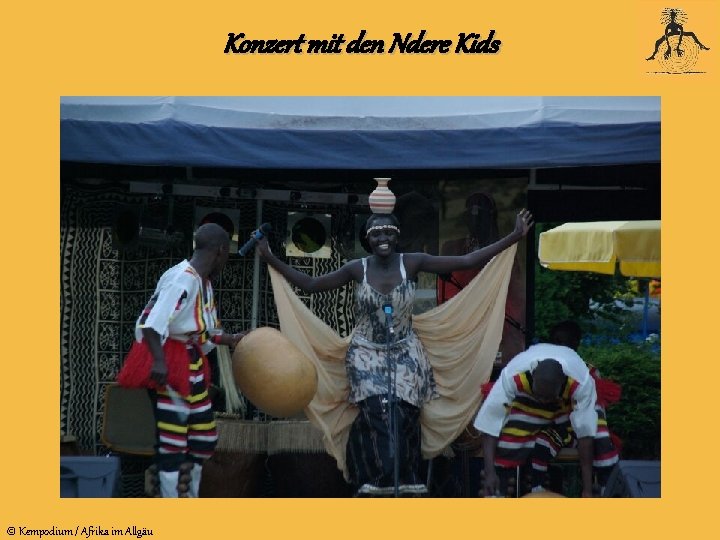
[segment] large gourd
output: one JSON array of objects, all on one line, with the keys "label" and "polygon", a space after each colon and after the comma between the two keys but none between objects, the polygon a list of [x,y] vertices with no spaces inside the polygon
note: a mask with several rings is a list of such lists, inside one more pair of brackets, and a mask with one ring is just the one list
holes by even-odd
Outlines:
[{"label": "large gourd", "polygon": [[565,498],[565,496],[559,493],[551,491],[544,491],[540,492],[528,493],[522,496],[522,498]]},{"label": "large gourd", "polygon": [[295,415],[310,403],[317,390],[317,372],[311,360],[276,329],[268,327],[260,327],[250,332],[240,341],[233,354],[233,374],[237,385],[241,391],[253,404],[264,412],[276,417],[287,417]]}]

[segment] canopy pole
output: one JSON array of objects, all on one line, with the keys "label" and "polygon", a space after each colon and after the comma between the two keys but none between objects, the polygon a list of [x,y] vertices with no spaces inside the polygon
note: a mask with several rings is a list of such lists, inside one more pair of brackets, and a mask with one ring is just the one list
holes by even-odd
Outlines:
[{"label": "canopy pole", "polygon": [[[260,284],[260,261],[258,253],[256,249],[254,255],[253,278],[252,306],[251,319],[251,329],[256,329],[258,322],[258,308],[260,292],[259,290]],[[256,202],[256,229],[259,229],[262,223],[263,200],[259,198]]]},{"label": "canopy pole", "polygon": [[643,338],[647,338],[648,334],[648,326],[649,304],[649,297],[650,283],[649,279],[645,281],[644,303],[643,310],[643,322],[642,326],[643,332]]}]

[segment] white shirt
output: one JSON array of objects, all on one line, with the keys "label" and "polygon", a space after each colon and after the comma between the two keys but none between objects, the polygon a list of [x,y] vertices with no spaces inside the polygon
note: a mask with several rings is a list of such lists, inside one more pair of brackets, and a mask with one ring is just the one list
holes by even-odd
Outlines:
[{"label": "white shirt", "polygon": [[139,342],[142,338],[142,328],[151,328],[160,335],[163,343],[170,337],[184,342],[191,341],[199,343],[205,354],[216,346],[210,341],[209,331],[218,327],[217,313],[211,284],[209,280],[204,281],[186,259],[166,271],[161,277],[151,298],[136,323],[135,337]]},{"label": "white shirt", "polygon": [[518,392],[514,379],[517,374],[534,370],[540,360],[553,359],[559,362],[565,375],[575,380],[579,384],[572,397],[572,411],[569,416],[572,427],[578,437],[594,437],[597,431],[596,393],[595,384],[584,361],[575,351],[568,347],[549,344],[536,344],[514,357],[505,367],[481,407],[473,425],[481,432],[497,437],[499,436],[505,421],[509,407]]}]

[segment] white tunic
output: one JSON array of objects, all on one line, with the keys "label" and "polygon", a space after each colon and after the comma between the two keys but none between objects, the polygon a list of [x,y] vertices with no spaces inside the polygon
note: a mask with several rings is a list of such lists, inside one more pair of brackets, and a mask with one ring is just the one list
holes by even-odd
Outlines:
[{"label": "white tunic", "polygon": [[540,360],[553,359],[559,362],[565,375],[575,380],[579,384],[572,397],[572,411],[570,415],[570,422],[578,438],[595,436],[597,431],[596,393],[595,384],[584,361],[575,351],[568,347],[549,344],[536,344],[516,356],[506,365],[477,414],[474,425],[479,431],[498,437],[505,422],[508,409],[518,392],[514,376],[520,373],[534,370]]},{"label": "white tunic", "polygon": [[188,262],[185,260],[166,271],[161,277],[151,298],[136,323],[135,336],[139,342],[142,338],[142,328],[151,328],[160,335],[163,344],[168,337],[185,342],[191,341],[199,344],[205,354],[216,346],[210,341],[210,331],[219,326],[212,288],[209,280],[204,280]]}]

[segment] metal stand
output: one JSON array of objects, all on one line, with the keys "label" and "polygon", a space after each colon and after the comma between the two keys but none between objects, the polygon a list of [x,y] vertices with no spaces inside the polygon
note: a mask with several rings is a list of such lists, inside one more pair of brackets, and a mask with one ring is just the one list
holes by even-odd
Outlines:
[{"label": "metal stand", "polygon": [[394,332],[392,324],[392,305],[388,303],[383,305],[383,310],[386,315],[386,359],[388,370],[388,389],[387,398],[389,409],[389,430],[390,454],[393,458],[394,462],[394,470],[393,474],[394,484],[394,497],[399,497],[399,463],[398,440],[397,400],[395,391],[397,374],[396,363],[392,357],[391,352],[392,343],[394,336]]}]

